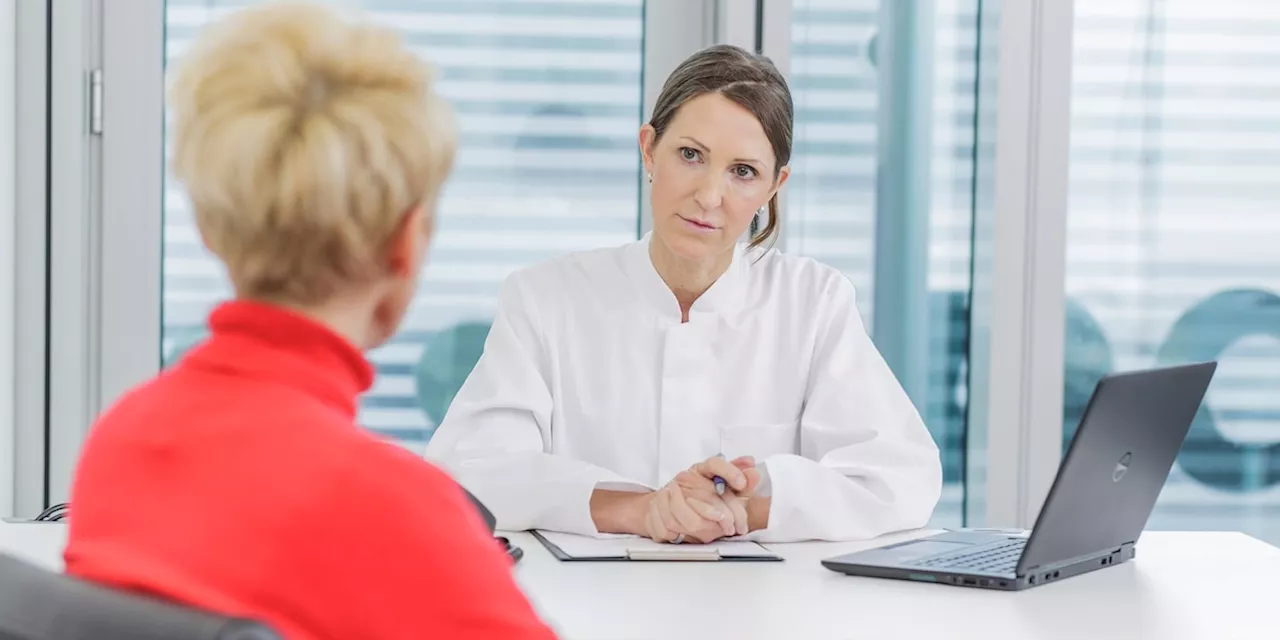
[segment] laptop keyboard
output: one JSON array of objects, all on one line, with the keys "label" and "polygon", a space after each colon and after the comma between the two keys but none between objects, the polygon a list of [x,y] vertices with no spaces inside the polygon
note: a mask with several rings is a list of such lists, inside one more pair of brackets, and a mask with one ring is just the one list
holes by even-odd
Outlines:
[{"label": "laptop keyboard", "polygon": [[963,551],[940,554],[912,562],[912,566],[938,570],[948,570],[997,575],[1011,575],[1015,573],[1017,563],[1027,542],[1027,538],[1018,538]]}]

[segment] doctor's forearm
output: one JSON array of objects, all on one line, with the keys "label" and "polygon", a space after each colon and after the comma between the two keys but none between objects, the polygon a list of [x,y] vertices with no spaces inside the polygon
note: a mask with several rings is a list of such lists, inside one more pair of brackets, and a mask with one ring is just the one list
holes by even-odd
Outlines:
[{"label": "doctor's forearm", "polygon": [[600,533],[610,533],[643,535],[644,513],[650,496],[648,492],[641,493],[595,489],[590,497],[590,511],[593,522]]}]

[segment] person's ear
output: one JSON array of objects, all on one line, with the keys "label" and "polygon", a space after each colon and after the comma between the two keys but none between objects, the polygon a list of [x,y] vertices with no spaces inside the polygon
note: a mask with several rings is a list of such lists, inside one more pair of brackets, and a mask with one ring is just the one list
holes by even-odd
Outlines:
[{"label": "person's ear", "polygon": [[789,178],[790,173],[790,169],[789,165],[784,165],[779,171],[776,183],[773,190],[773,194],[771,194],[771,198],[779,191]]},{"label": "person's ear", "polygon": [[639,137],[639,145],[645,170],[647,174],[652,174],[654,166],[653,159],[654,146],[656,141],[657,135],[655,128],[651,124],[646,124],[640,128]]},{"label": "person's ear", "polygon": [[433,217],[427,210],[426,205],[416,205],[403,214],[400,221],[387,244],[387,261],[389,272],[396,277],[411,277],[415,275],[420,266],[433,230]]}]

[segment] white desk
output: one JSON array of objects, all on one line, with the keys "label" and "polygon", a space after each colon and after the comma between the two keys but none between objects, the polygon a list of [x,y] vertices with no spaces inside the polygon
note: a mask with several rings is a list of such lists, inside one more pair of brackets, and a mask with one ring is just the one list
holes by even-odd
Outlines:
[{"label": "white desk", "polygon": [[[1276,596],[1275,578],[1280,575],[1280,549],[1239,533],[1149,533],[1140,540],[1135,561],[1020,592],[1001,592],[910,582],[844,576],[821,567],[819,560],[873,545],[817,543],[769,546],[787,559],[780,563],[561,563],[527,533],[512,536],[527,554],[517,570],[519,580],[544,617],[568,639],[712,638],[729,640],[764,639],[887,638],[1100,640],[1280,638],[1280,600]],[[883,544],[911,537],[898,535],[875,543]]]},{"label": "white desk", "polygon": [[[1280,600],[1275,595],[1275,577],[1280,575],[1280,550],[1240,533],[1151,533],[1140,540],[1135,561],[1022,592],[1003,592],[845,576],[820,567],[819,560],[873,545],[817,543],[770,546],[787,559],[780,563],[561,563],[527,533],[510,536],[526,552],[515,574],[541,613],[566,639],[702,638],[715,640],[860,638],[1033,639],[1218,640],[1280,637]],[[66,529],[62,525],[0,524],[0,550],[59,570]],[[893,536],[874,543],[885,544],[912,536]]]},{"label": "white desk", "polygon": [[63,567],[62,552],[65,545],[67,534],[66,526],[59,523],[11,523],[0,521],[0,552],[12,555],[48,569],[61,571]]}]

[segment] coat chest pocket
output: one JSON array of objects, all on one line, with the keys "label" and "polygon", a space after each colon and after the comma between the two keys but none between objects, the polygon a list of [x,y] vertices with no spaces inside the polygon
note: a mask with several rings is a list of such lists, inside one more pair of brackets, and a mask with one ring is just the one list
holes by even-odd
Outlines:
[{"label": "coat chest pocket", "polygon": [[729,426],[722,429],[721,439],[722,443],[722,453],[729,459],[747,455],[760,459],[776,454],[798,452],[798,425],[795,421],[771,424],[744,424]]}]

